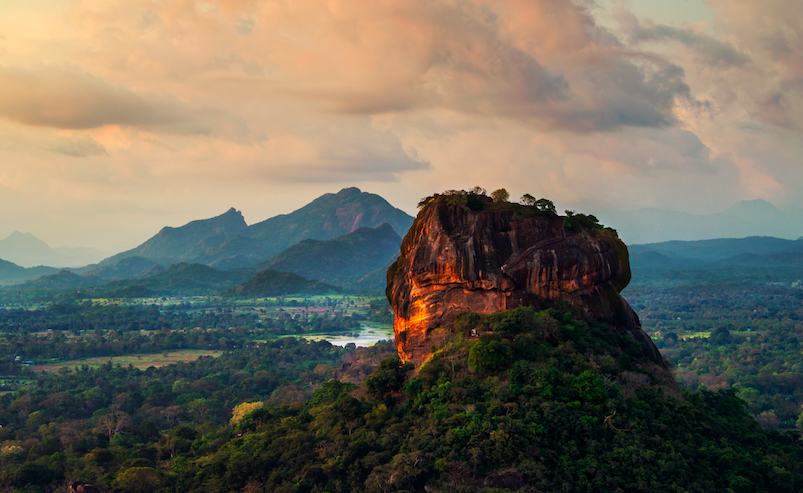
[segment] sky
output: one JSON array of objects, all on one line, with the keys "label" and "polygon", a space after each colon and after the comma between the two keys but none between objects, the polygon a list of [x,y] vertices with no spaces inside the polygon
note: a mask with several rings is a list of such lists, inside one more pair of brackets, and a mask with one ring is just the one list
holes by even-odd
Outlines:
[{"label": "sky", "polygon": [[151,0],[0,0],[0,238],[16,230],[32,233],[53,246],[90,246],[114,252],[136,246],[166,225],[176,226],[238,208],[249,224],[299,208],[321,194],[352,185],[380,195],[412,215],[419,198],[447,189],[506,188],[514,198],[526,193],[552,199],[560,206],[589,212],[657,207],[697,214],[721,211],[743,200],[764,199],[781,208],[803,207],[803,13],[798,0],[496,0],[272,0]]}]

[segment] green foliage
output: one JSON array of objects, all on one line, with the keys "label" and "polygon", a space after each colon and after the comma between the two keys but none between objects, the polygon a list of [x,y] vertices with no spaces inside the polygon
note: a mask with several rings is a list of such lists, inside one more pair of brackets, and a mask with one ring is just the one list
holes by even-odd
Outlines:
[{"label": "green foliage", "polygon": [[520,201],[523,205],[530,206],[534,206],[535,204],[537,199],[533,196],[527,193],[528,194],[524,194],[520,199]]},{"label": "green foliage", "polygon": [[132,467],[120,473],[114,482],[115,486],[125,493],[147,493],[159,490],[163,482],[161,476],[157,470],[151,467]]},{"label": "green foliage", "polygon": [[255,402],[245,402],[240,404],[236,406],[232,409],[232,416],[229,422],[232,425],[236,425],[240,423],[246,415],[250,414],[263,406],[264,403],[260,401]]},{"label": "green foliage", "polygon": [[507,202],[510,196],[506,189],[502,188],[496,190],[491,193],[491,197],[494,202],[501,203]]},{"label": "green foliage", "polygon": [[473,371],[481,373],[490,372],[498,372],[508,367],[512,353],[512,349],[510,344],[498,338],[491,338],[487,340],[482,339],[473,344],[470,350],[468,360],[468,365]]},{"label": "green foliage", "polygon": [[556,207],[552,201],[545,198],[542,198],[535,201],[533,205],[535,206],[537,210],[547,213],[553,216],[557,216]]},{"label": "green foliage", "polygon": [[[700,269],[696,267],[692,270],[634,271],[634,281],[623,293],[639,315],[646,331],[653,336],[656,345],[675,366],[673,370],[680,384],[690,390],[721,390],[735,388],[746,402],[749,414],[773,413],[779,421],[777,426],[782,429],[793,429],[803,406],[803,365],[799,356],[803,348],[803,312],[800,308],[800,288],[788,285],[798,282],[803,271],[786,268],[775,270],[764,268],[712,268]],[[771,426],[773,420],[767,418],[766,423]]]},{"label": "green foliage", "polygon": [[578,232],[583,230],[590,231],[601,231],[610,234],[615,237],[618,237],[618,233],[615,229],[603,226],[594,215],[588,215],[581,213],[577,213],[570,210],[565,210],[566,216],[564,220],[564,227],[567,232]]},{"label": "green foliage", "polygon": [[376,399],[381,399],[389,393],[400,391],[408,374],[413,368],[412,363],[402,363],[398,357],[391,357],[384,360],[376,371],[366,379],[365,384],[367,392]]},{"label": "green foliage", "polygon": [[[409,367],[395,358],[385,359],[359,388],[313,371],[322,361],[336,367],[346,352],[327,344],[284,339],[255,350],[241,349],[217,358],[145,371],[115,367],[44,376],[28,395],[0,395],[0,444],[23,447],[27,455],[9,454],[0,470],[0,484],[5,489],[61,491],[67,481],[81,478],[109,491],[178,491],[190,493],[217,491],[338,492],[422,491],[497,492],[506,490],[555,492],[666,491],[713,492],[747,491],[794,492],[803,484],[803,447],[796,434],[765,431],[744,410],[742,401],[735,391],[684,393],[681,399],[672,397],[626,354],[633,344],[604,325],[575,319],[567,311],[520,309],[488,315],[460,314],[461,333],[409,379]],[[112,437],[92,426],[92,420],[112,412],[111,405],[127,409],[133,425]],[[496,345],[508,355],[504,363],[482,367],[482,374],[470,371],[471,350]],[[226,411],[243,402],[266,402],[263,407],[246,415],[236,430],[227,425]],[[189,404],[203,400],[220,403],[209,420],[192,427]],[[32,431],[19,422],[20,411],[48,413],[49,422]],[[349,365],[362,365],[355,353],[348,353]],[[481,332],[478,340],[462,337],[473,330]]]}]

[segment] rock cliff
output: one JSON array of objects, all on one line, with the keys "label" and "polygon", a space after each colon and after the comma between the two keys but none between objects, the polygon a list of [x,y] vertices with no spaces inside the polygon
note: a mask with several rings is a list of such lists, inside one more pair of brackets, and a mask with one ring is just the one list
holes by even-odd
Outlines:
[{"label": "rock cliff", "polygon": [[648,336],[642,331],[638,317],[619,293],[631,279],[627,247],[612,232],[580,230],[575,232],[566,232],[563,217],[516,204],[497,204],[482,196],[469,196],[475,201],[474,207],[466,207],[464,195],[440,195],[433,198],[421,211],[403,241],[399,259],[387,270],[387,296],[395,312],[395,338],[400,358],[420,365],[430,354],[436,329],[452,327],[455,316],[464,311],[488,313],[524,306],[546,309],[559,300],[570,303],[588,317],[607,322],[616,332],[629,334],[642,345],[641,359],[649,366],[653,363],[667,374],[662,357]]}]

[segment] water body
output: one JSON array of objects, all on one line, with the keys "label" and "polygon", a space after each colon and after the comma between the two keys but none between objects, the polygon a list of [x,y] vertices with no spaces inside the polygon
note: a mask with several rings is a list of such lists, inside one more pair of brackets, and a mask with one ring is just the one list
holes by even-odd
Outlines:
[{"label": "water body", "polygon": [[363,326],[360,331],[352,333],[309,335],[301,336],[306,339],[311,340],[325,340],[330,342],[331,344],[343,347],[353,342],[357,347],[364,347],[371,346],[379,341],[388,340],[394,340],[394,332],[392,328],[384,328],[367,326]]}]

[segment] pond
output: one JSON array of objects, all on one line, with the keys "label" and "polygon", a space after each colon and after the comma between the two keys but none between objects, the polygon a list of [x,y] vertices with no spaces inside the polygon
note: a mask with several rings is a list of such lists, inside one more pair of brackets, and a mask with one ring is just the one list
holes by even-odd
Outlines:
[{"label": "pond", "polygon": [[303,337],[309,340],[325,340],[334,345],[345,346],[350,343],[354,343],[358,347],[372,346],[379,341],[394,339],[394,331],[392,328],[367,326],[364,325],[360,331],[352,333],[305,335]]}]

